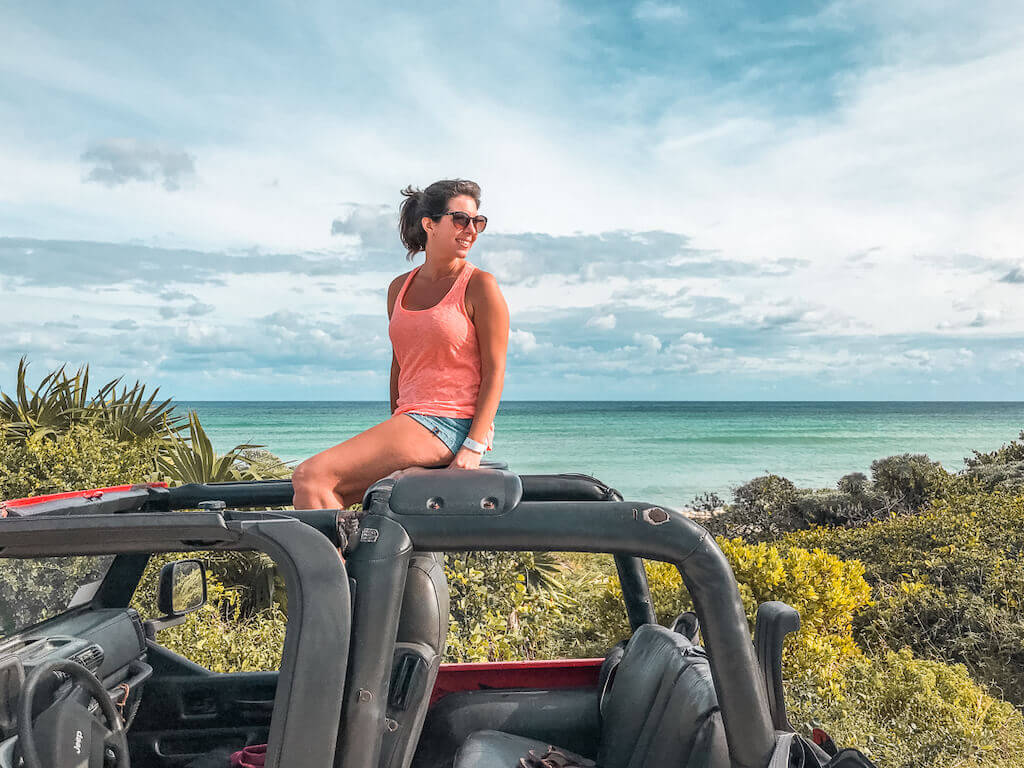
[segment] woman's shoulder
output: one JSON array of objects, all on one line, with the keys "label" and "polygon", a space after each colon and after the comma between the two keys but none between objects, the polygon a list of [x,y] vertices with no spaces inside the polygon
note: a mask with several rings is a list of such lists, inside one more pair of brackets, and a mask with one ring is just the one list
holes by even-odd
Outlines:
[{"label": "woman's shoulder", "polygon": [[479,268],[475,268],[468,281],[465,294],[467,307],[470,311],[472,317],[476,307],[489,307],[504,306],[505,302],[496,278],[490,273]]},{"label": "woman's shoulder", "polygon": [[409,276],[414,270],[411,270],[399,275],[392,280],[389,286],[387,294],[387,305],[389,317],[393,310],[397,297],[400,292],[402,287]]},{"label": "woman's shoulder", "polygon": [[467,284],[467,292],[473,292],[482,295],[495,290],[499,290],[497,281],[493,274],[474,265]]},{"label": "woman's shoulder", "polygon": [[406,280],[416,268],[410,270],[395,277],[391,282],[389,286],[389,295],[392,291],[396,292],[401,289],[402,286]]}]

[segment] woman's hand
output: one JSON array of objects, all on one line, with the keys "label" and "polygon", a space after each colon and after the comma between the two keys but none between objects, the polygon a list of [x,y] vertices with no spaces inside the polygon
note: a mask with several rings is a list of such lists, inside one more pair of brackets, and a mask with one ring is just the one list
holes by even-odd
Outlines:
[{"label": "woman's hand", "polygon": [[471,469],[478,469],[482,458],[480,454],[465,447],[461,447],[454,457],[448,468]]}]

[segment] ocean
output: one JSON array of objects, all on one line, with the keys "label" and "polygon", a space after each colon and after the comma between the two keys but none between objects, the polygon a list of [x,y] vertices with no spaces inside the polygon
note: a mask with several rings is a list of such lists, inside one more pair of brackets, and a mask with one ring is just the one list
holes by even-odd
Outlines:
[{"label": "ocean", "polygon": [[[593,475],[623,492],[628,498],[676,507],[688,506],[697,494],[713,492],[729,501],[732,488],[766,472],[783,475],[802,487],[833,487],[842,475],[857,471],[869,474],[872,460],[899,453],[925,453],[951,471],[959,470],[972,449],[988,452],[1017,437],[1024,426],[1024,402],[520,402],[502,402],[497,418],[494,458],[506,462],[517,473],[580,472]],[[195,409],[219,453],[241,443],[260,443],[285,460],[301,460],[388,418],[386,402],[209,402],[178,402],[179,410]]]}]

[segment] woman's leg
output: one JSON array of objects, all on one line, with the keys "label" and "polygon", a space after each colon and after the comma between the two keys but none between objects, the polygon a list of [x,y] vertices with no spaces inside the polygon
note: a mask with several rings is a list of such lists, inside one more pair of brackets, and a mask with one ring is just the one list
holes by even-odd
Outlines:
[{"label": "woman's leg", "polygon": [[452,453],[435,435],[413,419],[403,414],[396,416],[306,460],[296,467],[292,477],[294,492],[293,503],[296,509],[337,509],[361,501],[366,488],[374,482],[397,470],[415,466],[433,466],[452,460]]}]

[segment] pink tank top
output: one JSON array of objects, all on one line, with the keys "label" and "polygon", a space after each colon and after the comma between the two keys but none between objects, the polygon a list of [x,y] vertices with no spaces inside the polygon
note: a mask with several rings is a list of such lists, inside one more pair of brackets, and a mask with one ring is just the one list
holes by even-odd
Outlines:
[{"label": "pink tank top", "polygon": [[473,418],[481,379],[480,353],[474,325],[468,315],[465,304],[466,288],[475,267],[467,262],[446,295],[435,306],[422,310],[408,310],[402,306],[408,287],[418,272],[419,266],[409,274],[396,299],[389,326],[389,334],[397,363],[400,367],[397,404],[395,415],[412,412],[452,418]]}]

